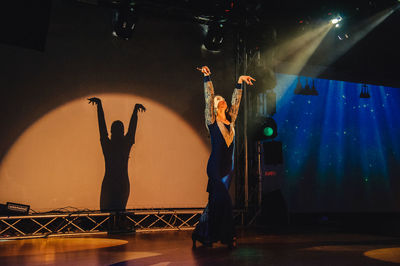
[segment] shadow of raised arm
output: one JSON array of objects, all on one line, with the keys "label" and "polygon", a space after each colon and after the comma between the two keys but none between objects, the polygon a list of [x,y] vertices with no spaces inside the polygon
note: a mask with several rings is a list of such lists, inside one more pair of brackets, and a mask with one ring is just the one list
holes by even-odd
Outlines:
[{"label": "shadow of raised arm", "polygon": [[130,121],[128,131],[126,136],[131,145],[133,145],[135,142],[135,137],[137,125],[138,116],[137,113],[140,112],[145,112],[146,110],[146,108],[141,104],[136,104],[133,111]]},{"label": "shadow of raised arm", "polygon": [[108,138],[108,133],[106,125],[104,113],[101,100],[99,98],[93,97],[88,99],[90,104],[94,105],[95,103],[97,106],[98,122],[100,137],[101,140]]}]

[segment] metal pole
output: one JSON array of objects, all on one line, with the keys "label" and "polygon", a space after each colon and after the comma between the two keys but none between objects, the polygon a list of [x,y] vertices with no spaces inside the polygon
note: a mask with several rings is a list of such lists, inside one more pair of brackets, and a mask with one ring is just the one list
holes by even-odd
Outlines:
[{"label": "metal pole", "polygon": [[261,162],[261,142],[259,141],[257,141],[257,147],[258,165],[258,205],[259,209],[261,209],[262,199],[262,179]]},{"label": "metal pole", "polygon": [[[244,183],[245,189],[245,209],[248,209],[249,202],[248,187],[248,138],[247,133],[248,113],[248,109],[247,92],[246,85],[244,82],[243,86],[244,92],[243,90],[244,98],[244,138],[245,158],[245,185]],[[244,44],[244,74],[247,74],[247,51],[246,44]]]}]

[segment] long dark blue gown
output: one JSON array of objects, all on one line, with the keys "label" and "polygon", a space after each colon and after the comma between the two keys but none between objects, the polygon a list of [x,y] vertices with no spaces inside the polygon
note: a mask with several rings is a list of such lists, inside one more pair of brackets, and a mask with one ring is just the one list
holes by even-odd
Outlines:
[{"label": "long dark blue gown", "polygon": [[200,218],[199,222],[193,232],[192,239],[197,240],[205,244],[210,244],[214,242],[220,241],[225,244],[231,244],[235,235],[234,228],[232,206],[232,202],[229,193],[229,188],[233,173],[234,167],[234,134],[235,136],[234,125],[238,112],[242,91],[240,85],[238,84],[232,96],[232,105],[230,109],[231,123],[227,125],[216,119],[214,112],[214,91],[212,83],[208,76],[204,80],[205,98],[206,104],[205,115],[207,127],[210,133],[212,150],[208,161],[207,170],[208,179],[207,192],[209,193],[208,204]]}]

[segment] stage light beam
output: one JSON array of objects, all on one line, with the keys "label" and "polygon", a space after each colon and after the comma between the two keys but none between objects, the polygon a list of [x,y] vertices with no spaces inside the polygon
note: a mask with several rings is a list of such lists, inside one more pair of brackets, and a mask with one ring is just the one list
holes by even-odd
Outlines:
[{"label": "stage light beam", "polygon": [[278,72],[289,73],[294,75],[298,75],[302,70],[321,43],[325,37],[332,28],[333,24],[329,23],[325,23],[321,25],[310,30],[305,32],[299,36],[289,39],[284,44],[278,45],[276,55],[276,59],[274,67],[276,68]]},{"label": "stage light beam", "polygon": [[[326,55],[325,59],[326,65],[330,65],[335,62],[339,58],[345,54],[360,41],[363,39],[378,26],[388,18],[392,14],[395,12],[392,8],[388,8],[368,18],[356,25],[353,25],[346,34],[342,35],[338,35],[337,38],[341,41],[346,40],[346,42],[340,42],[344,44],[339,46],[334,50],[330,53]],[[316,75],[320,74],[323,71],[317,71]],[[351,31],[351,39],[349,33]]]}]

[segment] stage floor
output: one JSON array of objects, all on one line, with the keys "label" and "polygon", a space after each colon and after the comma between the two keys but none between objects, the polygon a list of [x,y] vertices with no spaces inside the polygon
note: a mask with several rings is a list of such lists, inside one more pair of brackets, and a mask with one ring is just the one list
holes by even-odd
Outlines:
[{"label": "stage floor", "polygon": [[235,250],[228,250],[225,246],[218,244],[211,248],[202,247],[192,250],[191,231],[149,232],[143,232],[130,235],[107,235],[84,237],[53,237],[45,239],[5,240],[0,240],[0,265],[7,265],[120,265],[220,265],[363,265],[391,265],[395,263],[400,263],[400,238],[395,237],[359,234],[324,232],[320,233],[313,232],[299,233],[261,233],[256,230],[247,229],[239,231],[238,246]]}]

